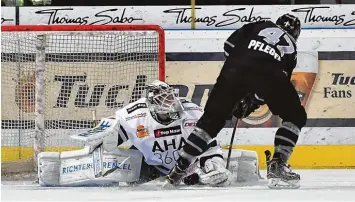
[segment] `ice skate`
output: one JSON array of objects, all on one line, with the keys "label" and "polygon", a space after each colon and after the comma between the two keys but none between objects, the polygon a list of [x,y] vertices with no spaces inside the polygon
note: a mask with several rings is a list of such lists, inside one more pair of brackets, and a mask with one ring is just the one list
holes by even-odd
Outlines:
[{"label": "ice skate", "polygon": [[273,159],[268,163],[267,170],[267,179],[269,180],[268,185],[269,188],[274,189],[296,189],[300,187],[299,180],[300,182],[300,175],[296,173],[292,172],[290,166],[283,162],[279,159]]},{"label": "ice skate", "polygon": [[175,189],[177,185],[178,185],[182,182],[181,181],[185,175],[185,171],[179,168],[179,166],[175,166],[166,177],[166,179],[162,187],[162,189]]}]

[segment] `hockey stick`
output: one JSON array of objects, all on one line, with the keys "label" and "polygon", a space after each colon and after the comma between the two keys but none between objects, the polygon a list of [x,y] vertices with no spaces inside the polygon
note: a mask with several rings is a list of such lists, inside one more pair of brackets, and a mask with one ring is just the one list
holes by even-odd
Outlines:
[{"label": "hockey stick", "polygon": [[[232,147],[234,140],[235,135],[237,126],[238,124],[239,118],[238,120],[237,118],[236,123],[233,130],[231,139],[229,147],[227,162],[226,169],[229,169],[230,160],[231,156]],[[269,150],[266,150],[265,152],[267,165],[269,164],[270,160],[270,158],[271,154]],[[259,170],[258,168],[258,173],[259,179],[263,179],[259,171]]]},{"label": "hockey stick", "polygon": [[230,143],[229,146],[228,155],[227,160],[226,169],[229,169],[230,159],[231,157],[232,147],[234,140],[235,135],[237,126],[238,124],[239,119],[237,118],[235,125],[233,129],[233,130]]},{"label": "hockey stick", "polygon": [[[240,114],[238,115],[233,114],[237,119],[235,124],[233,130],[230,143],[229,145],[229,149],[228,154],[226,168],[227,170],[229,167],[231,154],[232,150],[232,146],[233,144],[236,131],[236,130],[239,120],[246,116],[247,110],[248,112],[249,105],[247,105],[246,100],[248,97],[247,95],[245,98],[241,100],[241,101],[236,107],[237,114]],[[242,109],[242,114],[238,113],[238,110]],[[241,104],[241,108],[239,107]]]}]

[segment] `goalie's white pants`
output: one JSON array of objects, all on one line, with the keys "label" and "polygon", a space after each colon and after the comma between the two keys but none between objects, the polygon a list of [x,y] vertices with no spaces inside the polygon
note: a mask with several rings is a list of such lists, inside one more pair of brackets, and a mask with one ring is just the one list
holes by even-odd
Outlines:
[{"label": "goalie's white pants", "polygon": [[[102,147],[98,147],[90,154],[90,147],[85,147],[84,149],[80,150],[64,152],[43,152],[38,155],[38,172],[39,184],[42,186],[84,186],[109,185],[121,182],[138,182],[140,178],[142,162],[142,155],[138,150],[126,149],[117,149],[111,152],[104,152]],[[230,165],[229,169],[232,173],[232,177],[231,181],[237,182],[256,181],[259,179],[258,157],[256,151],[242,150],[232,150]],[[226,160],[228,151],[223,151],[224,160]]]}]

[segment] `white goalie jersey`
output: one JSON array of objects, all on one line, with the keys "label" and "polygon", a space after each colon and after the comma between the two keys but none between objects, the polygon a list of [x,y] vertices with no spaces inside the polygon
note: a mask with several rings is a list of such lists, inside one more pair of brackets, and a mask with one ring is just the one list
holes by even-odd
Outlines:
[{"label": "white goalie jersey", "polygon": [[[202,115],[203,109],[195,104],[185,100],[181,100],[184,110],[180,115],[179,119],[172,120],[171,122],[166,124],[160,123],[155,119],[152,116],[146,104],[146,98],[142,98],[137,101],[128,105],[125,107],[117,111],[115,117],[120,124],[118,142],[119,144],[128,141],[143,154],[145,161],[148,165],[155,165],[157,169],[163,173],[167,174],[174,165],[179,156],[178,152],[185,143],[188,136],[196,124],[198,120]],[[215,147],[214,152],[222,154],[221,148]],[[210,145],[217,146],[217,141],[213,141]]]}]

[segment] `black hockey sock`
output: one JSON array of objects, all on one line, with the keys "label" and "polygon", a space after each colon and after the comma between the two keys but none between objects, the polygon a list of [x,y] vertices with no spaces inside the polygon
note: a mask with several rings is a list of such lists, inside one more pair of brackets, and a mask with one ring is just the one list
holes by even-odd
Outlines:
[{"label": "black hockey sock", "polygon": [[208,143],[210,142],[211,138],[205,131],[201,129],[196,127],[190,135],[186,141],[186,143],[180,152],[180,156],[185,159],[186,159],[191,163],[194,159],[194,158],[198,156],[204,152],[208,149]]},{"label": "black hockey sock", "polygon": [[171,170],[170,171],[166,179],[170,184],[175,184],[179,183],[181,179],[182,179],[185,174],[186,169],[187,169],[190,164],[190,162],[186,159],[180,156],[180,158],[178,159],[176,164],[174,168]]},{"label": "black hockey sock", "polygon": [[281,159],[285,164],[288,160],[293,151],[293,150],[296,145],[300,131],[300,129],[295,125],[289,122],[283,122],[282,126],[278,129],[275,135],[274,145],[275,147],[275,151],[273,157],[274,158]]}]

